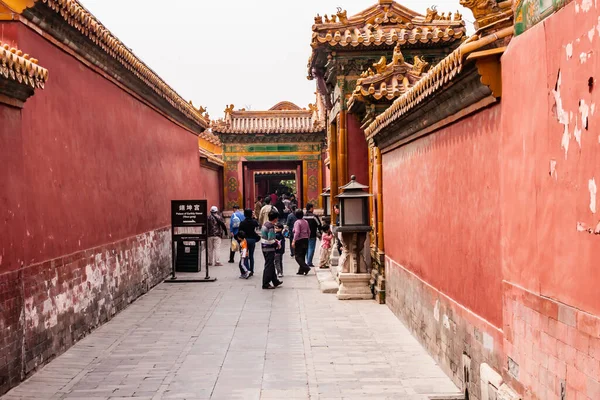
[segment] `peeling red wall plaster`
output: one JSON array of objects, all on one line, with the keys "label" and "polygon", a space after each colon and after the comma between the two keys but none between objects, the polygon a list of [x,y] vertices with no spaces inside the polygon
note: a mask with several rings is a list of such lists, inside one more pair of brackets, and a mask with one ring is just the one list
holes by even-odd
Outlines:
[{"label": "peeling red wall plaster", "polygon": [[[600,237],[588,234],[588,227],[593,232],[600,219],[594,187],[600,176],[598,131],[600,126],[596,108],[600,101],[600,92],[593,89],[593,82],[600,77],[600,31],[599,10],[594,5],[587,13],[580,8],[576,11],[579,2],[575,1],[555,15],[513,40],[502,60],[504,86],[502,104],[502,211],[503,239],[502,250],[505,279],[532,291],[600,316],[600,298],[598,294],[600,247]],[[553,162],[553,175],[548,175],[548,164]],[[575,55],[586,53],[585,63]]]},{"label": "peeling red wall plaster", "polygon": [[505,365],[514,367],[502,372],[505,379],[527,399],[600,398],[600,299],[598,288],[600,281],[600,237],[596,233],[600,220],[596,187],[600,174],[599,120],[596,114],[600,96],[595,86],[600,69],[600,8],[590,1],[575,0],[557,13],[513,40],[502,58],[503,78],[501,168],[501,207],[503,275],[505,280],[503,318]]}]

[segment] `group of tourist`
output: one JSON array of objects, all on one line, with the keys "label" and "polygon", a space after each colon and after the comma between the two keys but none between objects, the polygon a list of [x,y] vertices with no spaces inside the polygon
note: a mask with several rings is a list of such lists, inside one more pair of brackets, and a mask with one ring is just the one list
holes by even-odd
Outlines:
[{"label": "group of tourist", "polygon": [[[297,275],[307,275],[314,266],[313,261],[318,239],[321,239],[321,255],[319,268],[328,268],[329,260],[333,239],[331,228],[328,224],[323,225],[319,217],[314,214],[314,205],[308,202],[305,211],[299,209],[294,195],[281,195],[273,194],[265,197],[259,196],[255,204],[255,210],[247,209],[242,212],[238,205],[234,206],[229,225],[229,234],[231,241],[229,263],[235,263],[235,253],[240,252],[239,270],[240,278],[247,279],[254,275],[254,252],[259,241],[265,260],[262,283],[262,289],[273,289],[282,285],[284,255],[286,251],[286,239],[290,242],[290,253],[298,265]],[[221,266],[219,252],[222,236],[227,235],[228,229],[224,220],[217,207],[212,206],[208,218],[208,265]]]}]

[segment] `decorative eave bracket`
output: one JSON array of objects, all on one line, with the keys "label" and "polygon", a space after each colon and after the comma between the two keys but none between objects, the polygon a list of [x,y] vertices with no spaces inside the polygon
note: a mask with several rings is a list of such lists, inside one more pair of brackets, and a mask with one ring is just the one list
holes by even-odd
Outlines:
[{"label": "decorative eave bracket", "polygon": [[500,59],[507,47],[501,47],[472,53],[467,57],[467,61],[474,61],[480,76],[481,83],[489,87],[494,97],[499,99],[502,95],[502,82],[501,63]]}]

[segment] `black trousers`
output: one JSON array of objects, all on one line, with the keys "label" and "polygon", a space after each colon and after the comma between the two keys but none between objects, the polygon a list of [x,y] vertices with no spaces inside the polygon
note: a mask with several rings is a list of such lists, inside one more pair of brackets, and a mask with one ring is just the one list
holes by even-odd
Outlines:
[{"label": "black trousers", "polygon": [[229,262],[232,263],[235,261],[235,256],[236,252],[231,250],[231,245],[233,244],[233,240],[238,240],[234,238],[231,239],[230,247],[230,251]]},{"label": "black trousers", "polygon": [[295,248],[295,259],[299,266],[298,273],[304,273],[310,270],[306,262],[306,255],[308,251],[308,245],[309,239],[301,239],[296,241]]},{"label": "black trousers", "polygon": [[262,287],[265,288],[270,286],[272,282],[274,287],[280,284],[280,282],[277,277],[275,267],[275,251],[267,252],[262,251],[265,259],[265,265],[263,273],[263,278]]}]

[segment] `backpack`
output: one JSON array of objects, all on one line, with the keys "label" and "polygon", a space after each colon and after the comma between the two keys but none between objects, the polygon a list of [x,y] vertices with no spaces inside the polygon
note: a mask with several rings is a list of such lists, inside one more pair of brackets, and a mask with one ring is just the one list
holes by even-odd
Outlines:
[{"label": "backpack", "polygon": [[232,223],[232,227],[235,229],[239,228],[241,221],[237,214],[238,213],[233,213],[231,219]]}]

